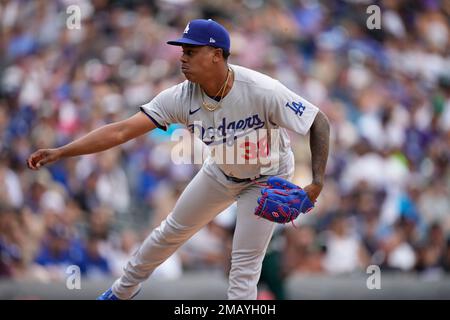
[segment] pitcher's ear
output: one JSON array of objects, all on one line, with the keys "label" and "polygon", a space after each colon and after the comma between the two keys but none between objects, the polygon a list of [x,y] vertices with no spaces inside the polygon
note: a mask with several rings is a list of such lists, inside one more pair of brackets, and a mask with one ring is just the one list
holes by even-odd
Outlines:
[{"label": "pitcher's ear", "polygon": [[222,49],[218,48],[214,48],[213,62],[215,63],[219,62],[222,58]]}]

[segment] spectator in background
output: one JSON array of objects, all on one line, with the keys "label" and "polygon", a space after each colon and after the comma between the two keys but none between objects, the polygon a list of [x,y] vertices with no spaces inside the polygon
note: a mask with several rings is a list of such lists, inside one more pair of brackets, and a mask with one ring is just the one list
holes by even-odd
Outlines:
[{"label": "spectator in background", "polygon": [[388,270],[403,271],[412,271],[417,261],[417,256],[414,250],[414,243],[411,243],[411,229],[413,230],[415,226],[413,221],[406,218],[400,218],[395,224],[391,232],[383,238],[381,247],[385,255],[385,260],[382,267]]},{"label": "spectator in background", "polygon": [[73,196],[80,205],[81,209],[87,212],[91,212],[102,205],[96,191],[99,174],[98,172],[92,171],[83,181],[83,187]]},{"label": "spectator in background", "polygon": [[117,149],[113,149],[102,153],[99,159],[99,167],[100,171],[96,187],[96,194],[101,203],[110,207],[116,211],[119,214],[123,215],[129,207],[130,198],[128,186],[128,181],[124,171],[118,162],[119,154]]},{"label": "spectator in background", "polygon": [[118,237],[118,239],[111,244],[104,247],[103,250],[108,261],[108,263],[111,268],[111,273],[113,277],[121,276],[122,270],[126,263],[132,255],[138,248],[139,244],[137,235],[135,231],[128,229],[124,229]]},{"label": "spectator in background", "polygon": [[415,269],[417,271],[423,276],[428,278],[439,277],[441,276],[445,269],[446,264],[446,241],[442,227],[438,224],[434,224],[429,227],[428,234],[421,244],[417,244],[417,259]]},{"label": "spectator in background", "polygon": [[222,227],[213,221],[208,224],[184,244],[180,248],[180,254],[184,269],[189,270],[209,270],[219,272],[223,274],[225,270],[225,259],[230,258],[224,254],[226,252],[225,248],[227,233]]},{"label": "spectator in background", "polygon": [[446,273],[450,273],[450,237],[448,237],[446,242],[446,246],[444,250],[444,252],[442,264],[443,268]]},{"label": "spectator in background", "polygon": [[67,267],[74,265],[81,266],[83,257],[82,245],[69,228],[62,223],[56,223],[49,227],[45,235],[39,251],[36,257],[35,262],[39,265],[43,266],[47,272],[48,278],[54,280],[60,280],[65,278]]},{"label": "spectator in background", "polygon": [[325,272],[323,265],[323,261],[326,250],[324,243],[321,243],[321,239],[318,239],[316,232],[313,226],[304,225],[297,228],[293,228],[289,227],[284,229],[285,239],[285,246],[283,249],[283,277],[285,278],[292,274],[298,273],[307,274],[320,274]]},{"label": "spectator in background", "polygon": [[91,280],[96,280],[104,278],[109,278],[111,273],[111,269],[107,259],[101,252],[100,246],[101,244],[102,238],[98,235],[94,233],[90,233],[87,240],[84,245],[82,251],[82,256],[81,260],[78,265],[82,274],[86,279]]},{"label": "spectator in background", "polygon": [[17,210],[1,204],[0,209],[0,277],[11,277],[16,278],[19,274],[21,264],[24,258],[23,245],[24,245],[19,223]]},{"label": "spectator in background", "polygon": [[23,204],[23,192],[22,187],[20,183],[19,178],[15,171],[10,169],[11,165],[6,153],[1,151],[0,156],[0,203],[8,205],[16,208],[20,208]]},{"label": "spectator in background", "polygon": [[326,231],[325,240],[326,253],[323,262],[323,266],[326,272],[333,274],[351,273],[360,270],[365,270],[365,268],[369,263],[369,257],[358,235],[351,229],[349,217],[341,212],[334,215],[329,231]]},{"label": "spectator in background", "polygon": [[443,226],[443,227],[447,235],[450,231],[450,202],[448,180],[444,181],[440,176],[433,180],[433,183],[422,192],[418,200],[417,204],[424,220],[430,225],[434,223],[438,223]]}]

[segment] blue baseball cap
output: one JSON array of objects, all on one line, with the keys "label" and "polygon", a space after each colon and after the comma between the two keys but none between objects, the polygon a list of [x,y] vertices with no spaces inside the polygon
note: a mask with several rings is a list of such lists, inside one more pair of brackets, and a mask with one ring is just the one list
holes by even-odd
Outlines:
[{"label": "blue baseball cap", "polygon": [[184,44],[190,45],[209,46],[220,48],[227,52],[230,52],[230,39],[228,31],[220,24],[215,21],[211,19],[206,20],[204,19],[197,19],[189,22],[184,30],[182,38],[172,41],[168,41],[167,44],[172,45],[180,46]]}]

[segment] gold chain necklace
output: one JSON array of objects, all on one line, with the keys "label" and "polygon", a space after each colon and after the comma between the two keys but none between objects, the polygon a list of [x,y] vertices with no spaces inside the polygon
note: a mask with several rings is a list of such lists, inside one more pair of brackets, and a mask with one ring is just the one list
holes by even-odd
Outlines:
[{"label": "gold chain necklace", "polygon": [[228,69],[227,76],[226,80],[213,99],[214,99],[220,95],[220,99],[216,104],[205,102],[204,97],[204,91],[201,87],[202,104],[204,108],[211,112],[214,111],[220,107],[223,97],[224,94],[230,77],[231,71],[230,67]]}]

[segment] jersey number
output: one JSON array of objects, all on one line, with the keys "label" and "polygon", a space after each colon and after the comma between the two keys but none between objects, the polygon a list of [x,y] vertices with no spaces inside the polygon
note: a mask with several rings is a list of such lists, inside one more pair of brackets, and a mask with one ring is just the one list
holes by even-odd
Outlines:
[{"label": "jersey number", "polygon": [[269,145],[267,142],[267,137],[265,137],[261,139],[256,143],[247,141],[240,144],[240,148],[244,150],[243,151],[240,156],[246,160],[247,160],[267,157],[269,153]]}]

